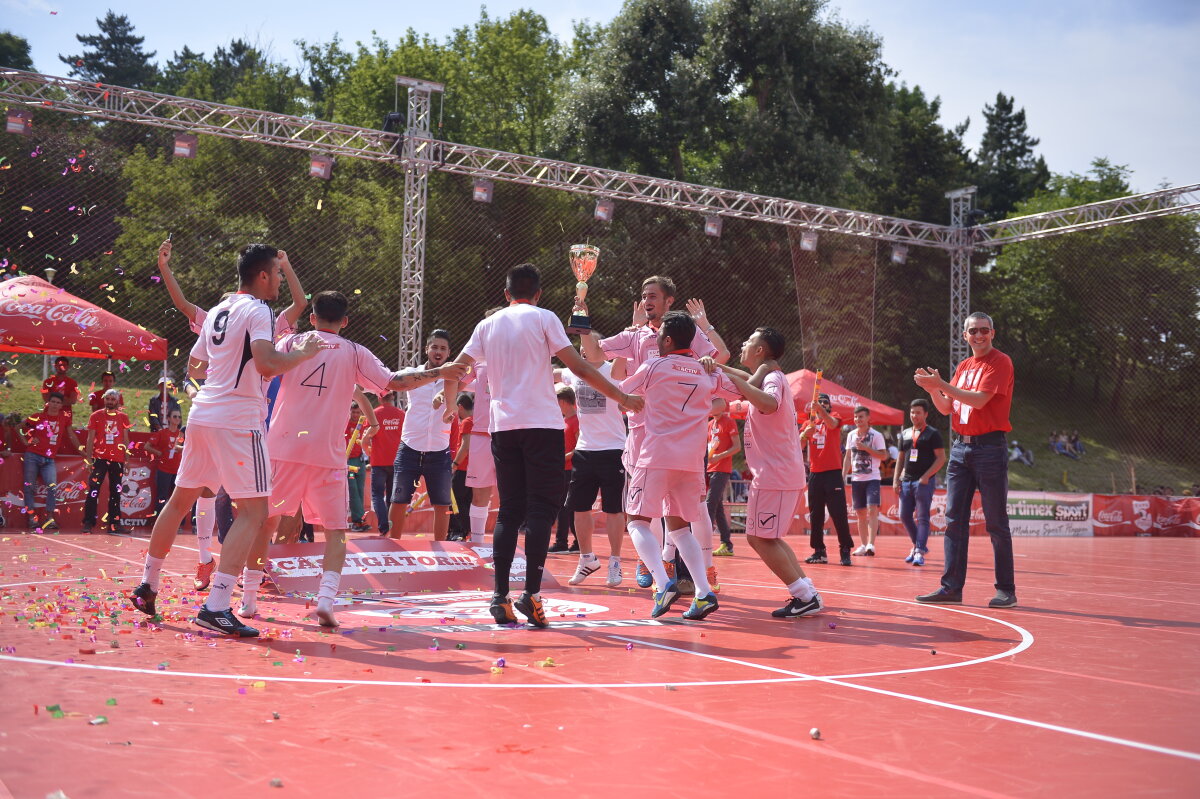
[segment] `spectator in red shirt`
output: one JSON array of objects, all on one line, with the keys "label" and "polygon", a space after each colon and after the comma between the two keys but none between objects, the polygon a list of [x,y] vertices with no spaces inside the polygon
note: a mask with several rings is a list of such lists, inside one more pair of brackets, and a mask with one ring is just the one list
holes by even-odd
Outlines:
[{"label": "spectator in red shirt", "polygon": [[[101,388],[95,390],[90,393],[88,397],[88,401],[92,412],[103,409],[104,407],[103,395],[109,390],[114,388],[115,382],[115,376],[111,371],[107,371],[101,374]],[[123,395],[119,394],[118,408],[123,409],[125,405]]]},{"label": "spectator in red shirt", "polygon": [[64,407],[64,395],[57,391],[51,391],[47,396],[47,402],[42,412],[31,416],[24,422],[27,438],[24,459],[24,502],[28,519],[28,526],[32,529],[38,525],[34,504],[36,484],[39,477],[46,486],[45,517],[43,529],[54,529],[58,527],[53,517],[56,500],[56,490],[57,478],[55,457],[59,453],[63,438],[69,440],[76,453],[83,450],[71,426],[73,417],[70,411]]},{"label": "spectator in red shirt", "polygon": [[3,421],[3,426],[0,430],[0,457],[9,457],[14,455],[23,454],[26,450],[26,444],[22,429],[24,419],[21,414],[14,412],[8,414]]},{"label": "spectator in red shirt", "polygon": [[708,460],[707,470],[708,474],[707,507],[712,522],[719,532],[721,544],[712,554],[716,556],[731,556],[733,552],[730,527],[724,504],[726,494],[730,484],[733,456],[743,448],[737,424],[727,412],[723,411],[719,415],[711,418],[709,423]]},{"label": "spectator in red shirt", "polygon": [[62,394],[64,407],[69,411],[79,399],[79,393],[76,381],[67,374],[71,364],[68,358],[61,356],[55,359],[55,373],[43,381],[41,391],[43,400],[48,402],[50,393],[55,392]]},{"label": "spectator in red shirt", "polygon": [[566,490],[570,482],[574,449],[578,440],[579,424],[576,409],[576,396],[573,388],[569,386],[561,386],[556,392],[559,405],[563,415],[565,424],[564,435],[564,503],[559,512],[553,545],[549,548],[548,553],[579,552],[578,538],[568,546],[568,532],[574,538],[574,512],[565,504]]},{"label": "spectator in red shirt", "polygon": [[346,430],[349,494],[351,522],[349,529],[352,532],[363,532],[369,529],[364,523],[365,508],[364,501],[366,474],[369,460],[363,453],[363,436],[373,431],[369,418],[365,417],[358,401],[352,403],[350,417],[347,423]]},{"label": "spectator in red shirt", "polygon": [[127,535],[132,533],[120,523],[120,501],[124,467],[129,447],[128,432],[131,426],[128,416],[117,409],[120,393],[113,388],[103,394],[105,408],[91,414],[87,428],[88,434],[84,457],[92,463],[85,502],[82,532],[89,533],[95,529],[99,490],[106,476],[109,483],[108,512],[104,518],[105,524],[112,533],[119,535]]},{"label": "spectator in red shirt", "polygon": [[386,536],[389,531],[388,514],[390,498],[393,489],[394,465],[405,417],[405,411],[396,406],[397,392],[390,392],[381,396],[380,405],[374,409],[379,426],[377,431],[364,436],[363,446],[369,453],[371,477],[371,497],[380,536]]},{"label": "spectator in red shirt", "polygon": [[470,436],[473,426],[474,395],[469,392],[461,392],[457,400],[459,427],[458,444],[451,450],[454,454],[452,460],[452,491],[457,511],[451,519],[448,539],[454,541],[466,541],[470,534],[470,519],[469,512],[473,490],[465,484],[469,463]]},{"label": "spectator in red shirt", "polygon": [[153,433],[145,446],[146,451],[153,457],[156,468],[156,514],[174,492],[175,481],[182,455],[185,437],[181,428],[182,416],[180,410],[171,410],[168,416],[168,426]]},{"label": "spectator in red shirt", "polygon": [[807,490],[810,516],[810,544],[814,553],[804,561],[810,564],[822,564],[828,561],[824,538],[824,527],[827,509],[838,537],[841,565],[850,567],[853,538],[849,529],[840,431],[846,421],[832,414],[832,403],[829,394],[820,393],[817,402],[810,404],[810,419],[801,434],[801,442],[808,444],[810,471]]}]

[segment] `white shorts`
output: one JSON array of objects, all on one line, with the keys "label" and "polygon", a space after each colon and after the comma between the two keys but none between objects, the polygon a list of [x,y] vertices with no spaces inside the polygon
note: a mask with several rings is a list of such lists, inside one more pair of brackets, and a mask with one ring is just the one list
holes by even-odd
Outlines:
[{"label": "white shorts", "polygon": [[802,506],[804,490],[783,490],[757,489],[752,483],[748,496],[745,534],[767,539],[781,538],[787,535],[797,508]]},{"label": "white shorts", "polygon": [[622,457],[622,463],[627,474],[632,474],[634,467],[640,454],[641,445],[645,437],[645,426],[632,427],[632,426],[628,428],[626,441]]},{"label": "white shorts", "polygon": [[215,491],[222,487],[232,499],[266,496],[271,495],[271,474],[264,434],[261,430],[246,430],[219,428],[192,424],[187,426],[187,442],[176,479],[176,486],[182,488],[209,488]]},{"label": "white shorts", "polygon": [[304,521],[327,530],[347,530],[349,509],[348,494],[347,467],[335,469],[285,461],[273,461],[272,481],[273,485],[268,512],[269,516],[293,516],[303,503]]},{"label": "white shorts", "polygon": [[491,449],[491,436],[479,435],[471,433],[469,437],[468,446],[468,465],[465,485],[474,488],[492,487],[496,485],[495,461]]},{"label": "white shorts", "polygon": [[705,473],[700,472],[647,468],[635,468],[630,480],[626,506],[627,513],[652,519],[670,516],[678,517],[690,523],[697,520],[700,512],[707,513],[707,508],[702,499],[705,493]]}]

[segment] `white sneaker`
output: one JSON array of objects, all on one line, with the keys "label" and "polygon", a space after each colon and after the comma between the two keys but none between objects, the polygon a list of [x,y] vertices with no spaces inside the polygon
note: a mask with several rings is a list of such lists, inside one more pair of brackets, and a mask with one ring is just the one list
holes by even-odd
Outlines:
[{"label": "white sneaker", "polygon": [[876,554],[875,549],[875,545],[866,545],[864,554],[867,556],[875,556]]},{"label": "white sneaker", "polygon": [[906,563],[912,563],[918,553],[917,548],[913,547],[910,551],[904,561]]},{"label": "white sneaker", "polygon": [[589,556],[581,556],[576,570],[569,582],[570,585],[576,585],[580,584],[591,574],[599,570],[600,566],[599,559],[593,554]]},{"label": "white sneaker", "polygon": [[606,580],[606,586],[612,588],[618,587],[623,582],[623,576],[619,559],[615,558],[609,558],[608,573]]},{"label": "white sneaker", "polygon": [[859,556],[867,554],[867,549],[868,549],[866,545],[861,545],[852,552],[853,555]]}]

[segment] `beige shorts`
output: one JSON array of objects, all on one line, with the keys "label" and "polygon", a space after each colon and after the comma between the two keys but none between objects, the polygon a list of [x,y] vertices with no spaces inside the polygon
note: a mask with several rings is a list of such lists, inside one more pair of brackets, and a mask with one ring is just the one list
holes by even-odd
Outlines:
[{"label": "beige shorts", "polygon": [[334,469],[284,461],[274,461],[272,479],[274,487],[271,494],[268,512],[269,516],[293,516],[303,504],[305,521],[328,530],[344,530],[348,528],[348,516],[349,510],[347,468]]},{"label": "beige shorts", "polygon": [[756,489],[752,483],[748,496],[745,534],[767,539],[781,538],[787,535],[797,509],[802,507],[804,490],[784,490]]},{"label": "beige shorts", "polygon": [[208,488],[216,491],[222,486],[232,499],[266,496],[271,495],[271,466],[268,458],[264,432],[260,430],[245,430],[218,428],[192,424],[187,427],[187,442],[176,479],[176,486],[182,488]]},{"label": "beige shorts", "polygon": [[705,490],[704,472],[645,468],[635,468],[630,480],[626,502],[627,514],[649,518],[678,517],[690,523],[697,520],[701,512],[708,513],[703,501]]}]

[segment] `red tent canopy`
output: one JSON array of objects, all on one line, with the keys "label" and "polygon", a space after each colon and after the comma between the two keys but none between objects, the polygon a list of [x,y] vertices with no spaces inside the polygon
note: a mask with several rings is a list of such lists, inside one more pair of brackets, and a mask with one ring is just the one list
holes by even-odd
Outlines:
[{"label": "red tent canopy", "polygon": [[165,360],[167,356],[166,340],[97,306],[76,297],[36,276],[23,276],[0,282],[0,351],[74,357],[156,360]]},{"label": "red tent canopy", "polygon": [[[819,391],[830,396],[833,413],[846,420],[852,419],[855,406],[861,405],[871,409],[871,423],[875,426],[902,425],[905,423],[905,412],[866,398],[834,383],[823,376]],[[797,406],[798,414],[802,416],[808,416],[807,408],[812,399],[816,374],[812,370],[803,369],[786,375]]]}]

